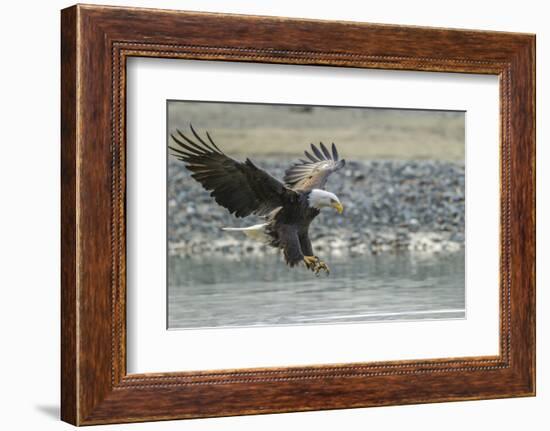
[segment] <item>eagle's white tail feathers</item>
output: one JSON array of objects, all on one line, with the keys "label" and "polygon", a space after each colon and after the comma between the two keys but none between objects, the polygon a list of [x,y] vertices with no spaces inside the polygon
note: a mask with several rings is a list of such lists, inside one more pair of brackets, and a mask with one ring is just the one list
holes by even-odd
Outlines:
[{"label": "eagle's white tail feathers", "polygon": [[239,227],[226,227],[221,230],[228,231],[239,231],[244,233],[248,237],[254,240],[264,243],[268,243],[271,241],[271,237],[265,232],[265,228],[268,223],[262,223],[264,224],[259,224],[247,227],[237,228]]}]

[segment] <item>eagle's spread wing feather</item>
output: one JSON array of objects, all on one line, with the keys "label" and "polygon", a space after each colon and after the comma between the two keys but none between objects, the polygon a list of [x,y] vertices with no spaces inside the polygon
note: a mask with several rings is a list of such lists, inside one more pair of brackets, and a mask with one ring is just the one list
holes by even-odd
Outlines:
[{"label": "eagle's spread wing feather", "polygon": [[306,151],[304,153],[308,160],[300,159],[300,162],[296,163],[285,171],[284,183],[288,187],[294,190],[309,191],[315,188],[323,188],[327,181],[329,175],[345,166],[345,160],[339,160],[338,152],[334,143],[332,144],[331,153],[322,142],[320,144],[320,150],[315,145],[311,144],[311,149],[313,153]]},{"label": "eagle's spread wing feather", "polygon": [[194,128],[190,126],[192,132],[196,140],[190,139],[177,129],[177,134],[170,134],[176,145],[169,147],[173,156],[186,163],[186,167],[192,172],[192,177],[203,185],[218,204],[226,208],[237,217],[245,217],[251,214],[264,216],[290,200],[296,199],[296,193],[288,189],[279,181],[263,170],[254,165],[248,157],[244,163],[235,160],[225,155],[217,146],[207,132],[208,143],[197,134]]}]

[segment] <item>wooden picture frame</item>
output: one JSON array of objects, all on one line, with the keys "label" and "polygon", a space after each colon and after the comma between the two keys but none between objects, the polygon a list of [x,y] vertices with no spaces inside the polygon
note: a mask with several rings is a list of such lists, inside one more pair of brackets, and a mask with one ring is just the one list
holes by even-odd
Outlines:
[{"label": "wooden picture frame", "polygon": [[[535,395],[535,36],[527,34],[415,27],[126,8],[78,5],[62,10],[61,42],[62,172],[62,231],[61,420],[80,425],[360,407],[525,396]],[[500,354],[495,356],[275,368],[145,374],[126,374],[125,151],[125,64],[130,56],[312,65],[325,65],[360,68],[493,74],[500,77],[501,196],[500,239]]]}]

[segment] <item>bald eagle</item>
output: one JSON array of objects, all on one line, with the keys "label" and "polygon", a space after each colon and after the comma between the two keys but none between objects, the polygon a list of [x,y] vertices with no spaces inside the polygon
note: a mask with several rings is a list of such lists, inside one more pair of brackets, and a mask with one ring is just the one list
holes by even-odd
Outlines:
[{"label": "bald eagle", "polygon": [[255,215],[264,217],[264,223],[242,228],[223,228],[228,231],[241,231],[248,236],[282,250],[287,264],[293,267],[303,262],[306,268],[318,274],[322,270],[329,274],[330,270],[327,264],[318,258],[314,253],[308,233],[310,224],[320,212],[322,207],[332,207],[342,214],[343,205],[335,194],[323,189],[330,174],[344,167],[346,161],[340,159],[334,142],[330,152],[322,142],[318,147],[311,143],[311,154],[307,149],[304,153],[308,160],[301,159],[287,169],[282,182],[258,167],[248,158],[243,163],[226,156],[206,131],[207,142],[190,126],[194,139],[185,135],[179,130],[171,134],[173,145],[168,145],[172,156],[185,163],[186,168],[192,172],[191,176],[207,190],[217,203],[239,218]]}]

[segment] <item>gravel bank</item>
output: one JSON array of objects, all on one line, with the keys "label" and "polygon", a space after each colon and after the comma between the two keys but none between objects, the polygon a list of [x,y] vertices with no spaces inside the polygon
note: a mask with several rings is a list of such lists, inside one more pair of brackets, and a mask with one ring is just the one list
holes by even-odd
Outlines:
[{"label": "gravel bank", "polygon": [[[349,161],[344,169],[330,177],[326,189],[337,194],[346,209],[341,216],[331,209],[324,209],[312,224],[309,232],[317,254],[360,254],[405,251],[433,253],[458,250],[464,246],[464,165],[459,163],[435,161],[377,161],[361,162]],[[221,227],[234,226],[240,227],[259,223],[263,219],[253,216],[243,219],[236,219],[225,209],[217,205],[205,190],[192,178],[181,162],[169,160],[168,202],[168,244],[170,254],[186,255],[219,254],[238,257],[244,254],[257,254],[276,253],[276,250],[248,240],[242,233],[221,231]],[[279,179],[293,160],[269,157],[257,158],[253,161]]]}]

